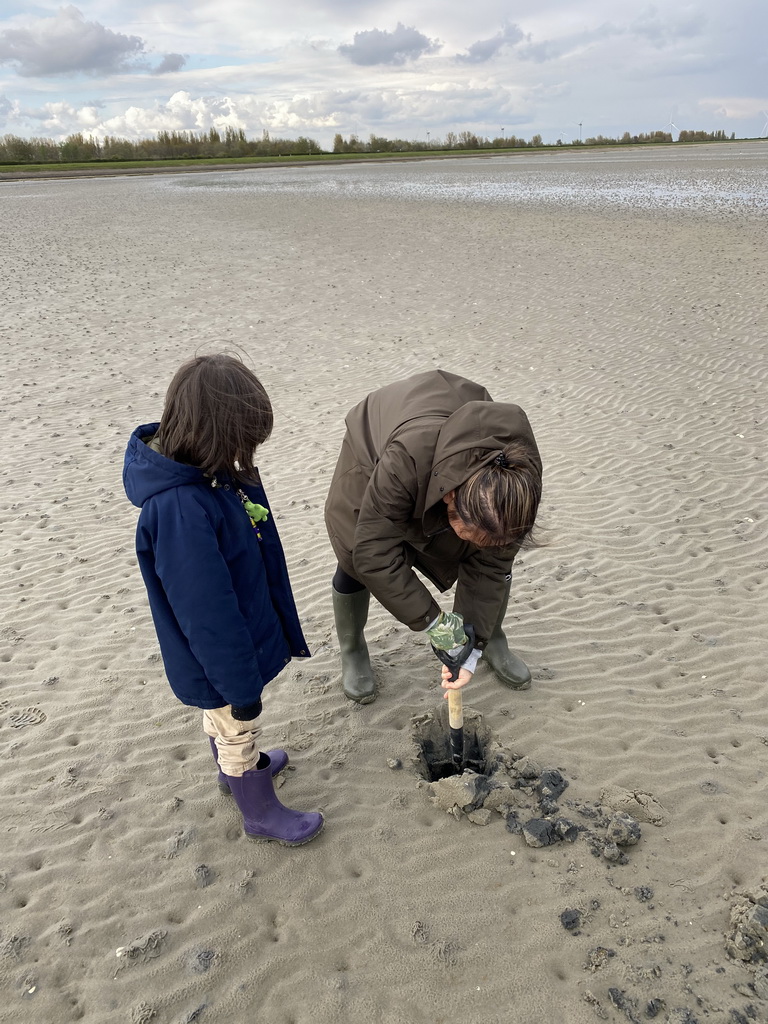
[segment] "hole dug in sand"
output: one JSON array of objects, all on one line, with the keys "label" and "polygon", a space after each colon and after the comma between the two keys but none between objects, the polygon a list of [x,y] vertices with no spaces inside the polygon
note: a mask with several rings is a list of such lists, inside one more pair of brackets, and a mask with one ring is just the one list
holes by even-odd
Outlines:
[{"label": "hole dug in sand", "polygon": [[495,739],[479,713],[469,708],[464,708],[464,770],[460,771],[452,759],[447,702],[443,702],[438,708],[412,719],[412,734],[416,749],[414,765],[435,804],[458,819],[465,813],[474,824],[489,824],[494,808],[504,815],[510,811],[510,803],[515,802],[507,772],[511,765],[511,757]]},{"label": "hole dug in sand", "polygon": [[[421,777],[430,783],[460,775],[461,771],[453,762],[449,730],[447,701],[438,708],[413,719],[413,737],[417,747],[416,766]],[[490,755],[493,739],[491,731],[483,722],[481,714],[465,708],[464,717],[464,769],[485,777],[496,763]]]},{"label": "hole dug in sand", "polygon": [[[447,704],[444,700],[438,708],[413,718],[413,736],[416,747],[415,766],[430,797],[437,807],[458,819],[465,815],[474,824],[487,825],[496,810],[505,820],[510,831],[521,831],[528,846],[546,846],[564,839],[571,843],[579,833],[578,827],[565,819],[543,820],[539,815],[558,811],[555,800],[568,784],[554,768],[543,771],[538,765],[505,749],[484,723],[480,714],[470,708],[464,708],[464,770],[460,771],[453,761]],[[531,819],[523,825],[518,818],[518,812]],[[543,827],[547,835],[539,834]]]}]

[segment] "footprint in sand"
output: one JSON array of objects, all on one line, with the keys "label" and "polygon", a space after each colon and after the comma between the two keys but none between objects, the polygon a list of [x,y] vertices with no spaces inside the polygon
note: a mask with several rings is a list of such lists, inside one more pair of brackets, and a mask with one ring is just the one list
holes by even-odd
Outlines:
[{"label": "footprint in sand", "polygon": [[9,723],[12,728],[21,728],[33,725],[38,725],[46,721],[47,717],[40,708],[31,707],[12,712],[9,716]]}]

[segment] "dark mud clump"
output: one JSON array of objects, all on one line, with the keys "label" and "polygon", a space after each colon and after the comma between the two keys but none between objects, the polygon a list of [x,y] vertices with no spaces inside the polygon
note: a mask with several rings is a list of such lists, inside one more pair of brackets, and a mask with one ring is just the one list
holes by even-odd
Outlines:
[{"label": "dark mud clump", "polygon": [[726,936],[726,950],[730,956],[745,963],[765,965],[768,960],[768,885],[764,884],[757,889],[740,893],[731,909],[730,916],[730,929]]},{"label": "dark mud clump", "polygon": [[429,796],[437,806],[458,819],[464,816],[475,825],[488,825],[494,811],[504,818],[508,831],[521,835],[528,847],[538,848],[573,842],[582,836],[593,855],[613,864],[628,864],[626,851],[641,840],[640,822],[622,808],[566,800],[565,804],[577,817],[573,820],[562,813],[559,804],[569,784],[561,771],[553,767],[542,767],[529,757],[505,748],[497,741],[479,713],[469,708],[464,709],[464,766],[453,764],[447,703],[442,701],[441,706],[412,719],[412,732],[415,748],[413,763]]}]

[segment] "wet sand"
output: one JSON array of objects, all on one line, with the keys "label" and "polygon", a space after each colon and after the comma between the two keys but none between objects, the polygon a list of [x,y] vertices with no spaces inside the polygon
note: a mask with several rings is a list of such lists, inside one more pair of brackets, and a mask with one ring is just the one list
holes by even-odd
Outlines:
[{"label": "wet sand", "polygon": [[[656,1020],[674,1024],[768,1020],[768,991],[760,971],[729,958],[725,944],[731,910],[767,877],[765,666],[768,650],[765,438],[766,284],[765,214],[747,206],[719,211],[412,198],[344,190],[343,175],[337,193],[166,186],[161,178],[23,182],[0,186],[6,248],[2,305],[3,415],[0,737],[3,848],[0,860],[0,1020],[99,1024],[268,1021],[272,1024],[432,1024],[452,1020],[490,1024]],[[440,705],[439,668],[426,643],[373,603],[367,636],[381,692],[371,706],[352,705],[342,695],[329,593],[334,565],[321,514],[348,408],[375,386],[435,366],[472,377],[528,412],[545,461],[544,547],[519,557],[506,624],[511,643],[533,668],[533,689],[510,693],[482,666],[464,697],[512,760],[558,771],[568,783],[553,812],[581,826],[577,839],[532,848],[495,808],[485,825],[446,811],[419,775],[411,723]],[[122,455],[130,430],[159,416],[166,383],[183,358],[211,349],[240,349],[274,398],[277,427],[258,460],[278,521],[313,659],[292,665],[265,693],[265,746],[284,745],[292,760],[279,795],[294,807],[323,809],[328,825],[319,840],[296,850],[245,841],[231,800],[221,794],[198,712],[176,703],[166,682],[132,546],[136,514],[121,492]],[[642,835],[617,863],[594,848],[590,807],[603,816],[630,809]],[[521,795],[517,814],[542,817],[537,798]]]}]

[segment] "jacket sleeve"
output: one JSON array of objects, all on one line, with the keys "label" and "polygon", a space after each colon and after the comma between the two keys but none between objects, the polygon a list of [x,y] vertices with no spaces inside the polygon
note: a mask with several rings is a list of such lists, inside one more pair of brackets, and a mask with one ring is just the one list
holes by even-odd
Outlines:
[{"label": "jacket sleeve", "polygon": [[234,590],[230,571],[219,549],[216,528],[204,506],[192,494],[180,499],[180,489],[173,489],[153,497],[148,521],[154,548],[155,569],[179,627],[188,641],[190,649],[212,686],[231,705],[242,706],[255,702],[260,696],[265,684],[261,676],[253,643]]},{"label": "jacket sleeve", "polygon": [[373,471],[361,504],[355,532],[353,555],[355,574],[377,600],[396,618],[414,630],[424,630],[439,613],[440,608],[408,564],[405,547],[405,528],[412,518],[416,499],[416,470],[412,459],[401,446],[393,445],[386,449]]},{"label": "jacket sleeve", "polygon": [[490,637],[496,623],[510,583],[512,564],[519,548],[516,544],[508,547],[478,549],[471,556],[460,563],[454,605],[454,610],[461,613],[465,622],[474,626],[479,644],[482,648]]}]

